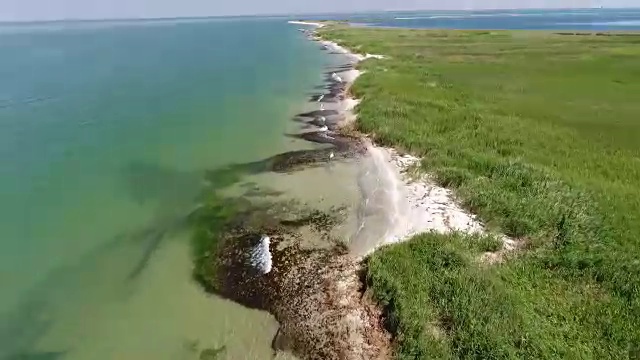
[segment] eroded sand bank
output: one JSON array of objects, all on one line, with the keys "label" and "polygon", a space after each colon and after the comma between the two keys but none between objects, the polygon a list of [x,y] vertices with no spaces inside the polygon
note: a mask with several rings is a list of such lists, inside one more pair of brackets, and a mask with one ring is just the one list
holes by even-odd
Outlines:
[{"label": "eroded sand bank", "polygon": [[[408,176],[408,170],[420,165],[421,159],[407,154],[400,154],[394,149],[377,146],[365,137],[367,152],[358,181],[363,199],[360,211],[359,229],[349,243],[353,253],[359,256],[365,256],[382,246],[407,240],[416,234],[432,231],[440,233],[459,232],[474,234],[488,234],[482,222],[474,215],[463,209],[456,200],[451,191],[436,184],[429,174],[422,174],[417,177]],[[328,52],[348,55],[354,63],[370,59],[384,60],[384,55],[374,54],[355,54],[334,42],[321,39],[313,36]],[[353,110],[360,100],[350,98],[347,94],[343,103],[344,118],[355,120],[356,116]],[[355,69],[346,71],[344,76],[346,89],[363,73]],[[495,235],[502,239],[505,251],[515,249],[517,242],[503,235]]]},{"label": "eroded sand bank", "polygon": [[[408,176],[407,171],[421,162],[418,158],[376,145],[352,126],[357,117],[358,100],[350,96],[349,87],[363,73],[355,68],[360,60],[384,61],[384,55],[354,54],[335,43],[319,39],[313,31],[305,30],[306,37],[318,42],[324,50],[345,60],[326,72],[325,83],[311,96],[308,110],[297,115],[294,121],[300,125],[299,131],[287,135],[294,139],[323,146],[281,154],[253,163],[240,165],[236,168],[257,178],[266,174],[287,177],[296,172],[295,179],[276,183],[283,184],[283,188],[274,190],[275,194],[288,194],[304,204],[290,204],[282,201],[281,195],[274,196],[274,200],[254,207],[225,232],[216,275],[210,284],[220,295],[249,307],[267,311],[274,315],[281,326],[272,344],[278,359],[288,352],[302,359],[387,359],[391,357],[390,335],[383,326],[382,312],[365,289],[361,279],[364,257],[382,246],[404,241],[421,232],[432,231],[443,233],[458,231],[469,233],[486,233],[483,224],[457,204],[451,192],[437,185],[426,174],[415,178]],[[322,199],[342,194],[337,187],[352,183],[354,187],[346,193],[357,195],[358,199],[348,201],[352,206],[334,207],[341,202],[338,198],[323,204]],[[505,250],[515,246],[513,241],[504,237]],[[322,24],[293,22],[317,27]],[[255,259],[257,253],[266,259]],[[261,196],[262,202],[269,197]]]}]

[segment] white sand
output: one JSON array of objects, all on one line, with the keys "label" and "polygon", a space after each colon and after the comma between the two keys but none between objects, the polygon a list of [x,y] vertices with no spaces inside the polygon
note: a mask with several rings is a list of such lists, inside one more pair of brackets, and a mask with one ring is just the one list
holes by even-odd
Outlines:
[{"label": "white sand", "polygon": [[[440,233],[460,232],[470,234],[489,234],[480,220],[474,215],[463,209],[456,200],[451,190],[441,187],[435,183],[428,173],[417,179],[412,179],[407,172],[411,167],[420,163],[420,159],[410,155],[399,155],[394,149],[377,147],[372,151],[380,151],[385,153],[385,157],[390,159],[388,163],[395,175],[400,178],[403,184],[402,188],[404,193],[402,197],[410,206],[405,216],[409,226],[397,229],[392,238],[388,239],[386,243],[401,241],[417,234],[432,231]],[[503,242],[505,251],[516,249],[516,241],[503,235],[497,235]]]},{"label": "white sand", "polygon": [[363,72],[359,70],[355,69],[345,71],[341,73],[341,74],[343,81],[350,84],[354,82],[359,76],[363,74]]},{"label": "white sand", "polygon": [[[400,155],[393,149],[380,147],[369,144],[369,156],[359,180],[361,192],[364,198],[364,203],[360,212],[360,224],[359,229],[351,240],[351,248],[356,255],[365,256],[382,246],[408,240],[415,235],[431,231],[444,234],[454,232],[460,232],[470,234],[489,234],[479,219],[462,208],[456,200],[451,190],[438,186],[427,173],[418,179],[411,179],[407,174],[407,170],[414,165],[419,165],[420,159],[409,155]],[[350,56],[354,63],[370,59],[384,59],[384,55],[354,53],[332,41],[318,40],[330,51]],[[503,235],[495,235],[503,241],[503,248],[497,252],[484,254],[480,260],[487,263],[499,262],[505,254],[517,248],[517,242]],[[346,118],[355,121],[356,116],[353,110],[360,100],[348,98],[341,104],[342,111],[348,112]],[[340,74],[345,82],[352,83],[363,73],[355,69]]]},{"label": "white sand", "polygon": [[328,48],[330,51],[347,55],[351,56],[353,60],[357,62],[369,59],[384,59],[385,57],[384,55],[374,54],[368,54],[370,53],[364,54],[353,53],[347,49],[334,42],[325,40],[319,40],[320,43]]},{"label": "white sand", "polygon": [[359,99],[347,98],[343,101],[343,104],[342,104],[345,111],[353,111],[355,108],[360,102],[360,100]]},{"label": "white sand", "polygon": [[303,25],[308,26],[314,26],[318,28],[324,27],[326,25],[319,23],[315,22],[301,21],[288,21],[289,24]]}]

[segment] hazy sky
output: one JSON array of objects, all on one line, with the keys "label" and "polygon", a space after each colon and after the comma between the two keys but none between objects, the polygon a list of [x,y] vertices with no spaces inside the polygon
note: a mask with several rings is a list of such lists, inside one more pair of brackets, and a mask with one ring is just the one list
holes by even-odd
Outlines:
[{"label": "hazy sky", "polygon": [[420,9],[429,10],[507,8],[549,8],[553,7],[570,8],[582,8],[602,5],[606,7],[640,7],[640,0],[474,0],[304,0],[0,0],[0,21],[48,20],[55,19],[137,18],[257,14],[294,14],[328,12],[347,12],[377,10],[415,10]]}]

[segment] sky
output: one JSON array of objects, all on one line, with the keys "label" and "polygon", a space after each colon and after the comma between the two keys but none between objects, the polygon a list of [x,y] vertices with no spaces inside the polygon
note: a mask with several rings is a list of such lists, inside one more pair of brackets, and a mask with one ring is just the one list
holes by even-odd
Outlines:
[{"label": "sky", "polygon": [[299,14],[393,10],[468,10],[522,8],[583,8],[604,6],[605,7],[640,7],[640,0],[459,0],[0,0],[0,21],[29,21],[40,20],[85,19],[144,18],[208,16],[280,14]]}]

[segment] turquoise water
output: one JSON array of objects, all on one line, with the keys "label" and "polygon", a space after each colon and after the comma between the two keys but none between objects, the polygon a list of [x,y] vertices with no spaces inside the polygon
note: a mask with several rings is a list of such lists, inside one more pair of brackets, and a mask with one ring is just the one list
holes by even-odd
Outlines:
[{"label": "turquoise water", "polygon": [[270,317],[203,294],[191,280],[188,236],[180,220],[189,209],[203,181],[202,172],[223,164],[256,160],[291,148],[291,143],[282,136],[309,90],[318,83],[324,61],[317,46],[305,40],[300,33],[282,20],[225,20],[113,22],[0,25],[0,197],[0,360],[26,355],[52,359],[195,359],[199,348],[226,346],[230,358],[260,358],[268,352],[275,325]]}]

